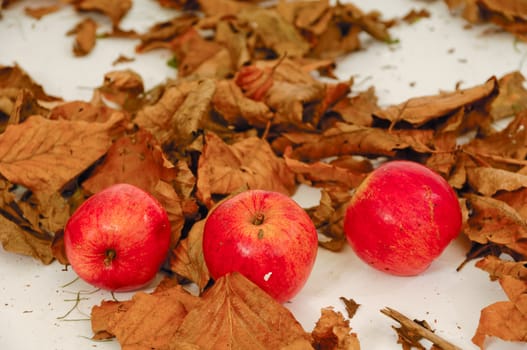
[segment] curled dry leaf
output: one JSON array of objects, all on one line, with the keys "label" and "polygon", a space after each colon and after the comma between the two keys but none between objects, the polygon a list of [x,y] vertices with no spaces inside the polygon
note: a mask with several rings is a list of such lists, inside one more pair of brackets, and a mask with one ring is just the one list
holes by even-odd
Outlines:
[{"label": "curled dry leaf", "polygon": [[345,319],[341,313],[330,308],[323,308],[321,311],[321,316],[312,332],[313,342],[314,349],[325,350],[360,350],[360,343],[356,333],[352,333],[349,325],[349,321]]},{"label": "curled dry leaf", "polygon": [[523,342],[527,341],[527,281],[514,278],[510,276],[503,276],[499,281],[509,300],[497,302],[486,307],[481,311],[479,323],[478,327],[472,339],[473,343],[483,350],[486,337],[491,336],[510,341],[519,341]]},{"label": "curled dry leaf", "polygon": [[36,192],[51,192],[60,190],[67,183],[105,154],[111,145],[110,131],[122,120],[122,116],[115,114],[107,123],[88,123],[80,121],[48,120],[38,116],[32,116],[23,123],[9,126],[4,133],[0,135],[0,165],[0,173],[13,183],[22,185]]},{"label": "curled dry leaf", "polygon": [[194,223],[186,238],[181,240],[178,245],[173,251],[170,261],[170,269],[177,274],[193,282],[199,287],[200,291],[204,290],[210,279],[210,275],[204,259],[202,247],[203,237],[203,228],[206,220],[201,220]]},{"label": "curled dry leaf", "polygon": [[527,281],[527,261],[508,261],[502,260],[495,256],[490,255],[478,261],[475,266],[489,273],[489,277],[493,280],[499,279],[508,276],[515,278],[520,280]]},{"label": "curled dry leaf", "polygon": [[96,36],[97,24],[94,20],[90,18],[86,18],[80,22],[66,34],[71,35],[75,35],[75,40],[73,46],[73,53],[77,56],[86,56],[92,51],[95,46],[96,40]]},{"label": "curled dry leaf", "polygon": [[445,93],[435,96],[429,96],[412,98],[401,104],[389,107],[385,109],[377,111],[375,115],[392,123],[404,121],[419,126],[433,119],[448,115],[458,109],[485,99],[498,92],[498,82],[496,78],[491,78],[485,84],[454,92]]},{"label": "curled dry leaf", "polygon": [[132,0],[71,0],[68,2],[72,2],[76,9],[80,11],[94,11],[99,12],[109,17],[112,22],[114,27],[117,28],[121,20],[128,12],[132,6]]}]

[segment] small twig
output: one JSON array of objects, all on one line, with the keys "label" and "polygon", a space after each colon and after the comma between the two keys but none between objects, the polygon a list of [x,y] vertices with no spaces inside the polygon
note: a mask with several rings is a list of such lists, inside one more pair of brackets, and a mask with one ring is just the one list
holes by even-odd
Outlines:
[{"label": "small twig", "polygon": [[462,350],[461,348],[454,345],[435,334],[435,333],[424,327],[418,323],[411,320],[396,310],[386,307],[380,310],[385,315],[400,323],[402,327],[413,332],[430,341],[437,346],[444,350]]}]

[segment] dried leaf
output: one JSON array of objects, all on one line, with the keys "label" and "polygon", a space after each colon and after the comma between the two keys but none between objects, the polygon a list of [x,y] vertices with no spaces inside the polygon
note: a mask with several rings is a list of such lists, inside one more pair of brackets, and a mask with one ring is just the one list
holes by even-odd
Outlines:
[{"label": "dried leaf", "polygon": [[354,300],[350,298],[350,299],[344,297],[340,297],[340,299],[345,305],[346,310],[348,315],[348,318],[353,318],[358,309],[361,305],[362,304],[359,304]]},{"label": "dried leaf", "polygon": [[321,311],[321,316],[312,332],[313,342],[314,349],[327,350],[360,350],[360,344],[356,333],[351,333],[351,329],[349,325],[349,321],[344,319],[342,314],[330,308],[323,308]]},{"label": "dried leaf", "polygon": [[128,12],[132,6],[132,0],[73,0],[75,6],[77,10],[82,11],[94,11],[102,13],[110,18],[112,22],[114,27],[117,28],[121,20]]},{"label": "dried leaf", "polygon": [[150,349],[157,349],[166,348],[170,340],[174,335],[188,313],[200,303],[199,298],[192,296],[180,286],[176,286],[149,294],[142,292],[137,292],[130,301],[120,302],[104,302],[99,306],[95,306],[92,311],[92,329],[98,338],[110,335],[115,335],[123,350]]},{"label": "dried leaf", "polygon": [[498,83],[499,87],[499,93],[495,100],[492,103],[491,110],[491,114],[494,120],[498,120],[507,117],[511,116],[523,110],[527,109],[527,91],[524,86],[525,79],[521,73],[517,71],[505,75],[499,79]]},{"label": "dried leaf", "polygon": [[[196,346],[203,350],[208,349],[241,349],[281,349],[300,340],[305,344],[304,349],[309,348],[310,337],[292,315],[290,311],[276,301],[239,273],[233,273],[218,279],[213,287],[204,294],[201,305],[194,309],[187,315],[170,344],[170,349],[180,349],[190,345]],[[195,327],[206,323],[208,327]]]},{"label": "dried leaf", "polygon": [[0,65],[0,90],[7,89],[29,89],[38,100],[47,101],[56,101],[61,99],[47,94],[42,87],[42,86],[33,81],[29,75],[22,69],[18,65],[10,66],[6,66]]},{"label": "dried leaf", "polygon": [[90,18],[86,18],[80,22],[72,29],[66,34],[71,35],[75,35],[75,41],[73,47],[73,53],[77,56],[86,56],[92,51],[95,46],[96,40],[96,36],[97,24],[94,20]]},{"label": "dried leaf", "polygon": [[51,192],[60,190],[67,183],[104,155],[111,145],[109,131],[123,119],[120,115],[114,115],[107,123],[88,123],[79,121],[47,120],[39,116],[32,116],[23,123],[9,126],[0,137],[0,166],[0,173],[13,183],[22,185],[36,192]]},{"label": "dried leaf", "polygon": [[500,279],[500,283],[510,301],[505,301],[497,302],[482,309],[478,327],[472,339],[473,343],[483,350],[486,336],[494,336],[509,341],[527,341],[527,282],[523,280],[519,280],[513,277],[505,276]]},{"label": "dried leaf", "polygon": [[500,191],[513,191],[522,188],[527,187],[527,175],[520,174],[501,169],[489,167],[477,167],[473,168],[467,169],[468,182],[470,186],[480,193],[486,196],[491,196]]},{"label": "dried leaf", "polygon": [[[412,146],[396,134],[383,129],[377,128],[364,127],[350,124],[338,123],[333,127],[326,130],[320,135],[311,135],[300,144],[293,147],[291,157],[302,160],[305,159],[317,160],[329,157],[349,154],[362,155],[394,156],[397,150],[401,150]],[[282,137],[288,137],[288,134],[282,134]]]},{"label": "dried leaf", "polygon": [[63,7],[59,4],[53,4],[53,5],[38,7],[28,7],[24,8],[25,14],[39,20],[43,17],[49,14],[56,12],[62,8]]},{"label": "dried leaf", "polygon": [[513,261],[506,261],[502,260],[495,256],[486,256],[486,257],[478,261],[475,266],[489,273],[491,280],[494,280],[509,276],[520,280],[527,281],[527,261],[521,261],[517,262]]},{"label": "dried leaf", "polygon": [[418,126],[436,118],[448,115],[465,106],[477,103],[481,100],[491,97],[497,93],[498,86],[498,82],[496,78],[491,78],[485,84],[454,92],[446,93],[435,96],[429,96],[412,98],[401,104],[389,107],[385,109],[377,111],[375,115],[392,123],[405,121],[414,125]]},{"label": "dried leaf", "polygon": [[285,163],[296,175],[301,177],[300,182],[316,187],[323,187],[333,185],[339,185],[351,189],[357,187],[362,181],[367,174],[354,172],[338,166],[321,161],[310,163],[305,163],[289,157],[286,152],[284,155]]},{"label": "dried leaf", "polygon": [[208,283],[210,278],[209,272],[203,256],[202,244],[203,228],[206,220],[201,220],[196,222],[195,222],[189,232],[187,237],[179,242],[178,246],[174,249],[170,263],[170,270],[193,282],[203,291]]},{"label": "dried leaf", "polygon": [[527,226],[525,222],[517,212],[505,203],[493,198],[466,194],[467,203],[471,209],[471,213],[464,231],[465,234],[473,241],[483,244],[490,242],[507,247],[520,254],[527,256]]},{"label": "dried leaf", "polygon": [[131,70],[127,69],[128,70],[114,71],[106,73],[104,77],[104,83],[99,89],[105,98],[117,104],[127,111],[132,112],[136,111],[140,105],[141,101],[140,96],[144,91],[143,81],[140,75]]},{"label": "dried leaf", "polygon": [[266,141],[255,137],[247,138],[232,145],[225,144],[219,137],[212,133],[206,133],[205,138],[206,142],[198,164],[197,196],[208,208],[213,205],[212,194],[227,195],[244,186],[248,186],[249,189],[264,189],[277,191],[288,195],[292,194],[296,187],[293,174],[286,165],[283,159],[279,158],[275,155]]}]

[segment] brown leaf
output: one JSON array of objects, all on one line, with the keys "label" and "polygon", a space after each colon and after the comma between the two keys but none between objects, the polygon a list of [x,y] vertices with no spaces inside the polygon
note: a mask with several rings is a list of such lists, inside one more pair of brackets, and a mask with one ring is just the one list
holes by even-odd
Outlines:
[{"label": "brown leaf", "polygon": [[73,52],[75,56],[85,56],[91,52],[95,46],[96,40],[96,34],[97,24],[94,20],[90,18],[86,18],[77,24],[75,27],[68,31],[67,35],[75,35],[75,41],[73,47]]},{"label": "brown leaf", "polygon": [[31,256],[39,260],[44,264],[48,264],[52,262],[53,258],[51,247],[53,236],[49,231],[42,231],[36,223],[36,229],[32,229],[32,223],[21,213],[15,200],[15,196],[11,191],[11,186],[5,181],[0,181],[2,192],[1,190],[0,204],[8,212],[3,212],[0,216],[0,242],[5,250],[19,254]]},{"label": "brown leaf", "polygon": [[498,83],[499,85],[499,94],[492,103],[491,108],[491,114],[494,120],[498,120],[502,118],[508,117],[526,109],[527,109],[527,90],[524,86],[525,79],[521,73],[517,71],[505,75],[499,79]]},{"label": "brown leaf", "polygon": [[348,318],[353,318],[358,309],[361,305],[362,304],[359,304],[354,300],[350,298],[350,299],[344,297],[340,297],[340,299],[345,305],[346,310],[348,315]]},{"label": "brown leaf", "polygon": [[[255,42],[261,43],[261,48],[272,51],[279,57],[285,56],[292,57],[303,57],[309,50],[309,45],[292,24],[287,22],[275,11],[259,7],[246,7],[235,14],[239,21],[247,23],[252,29],[256,38]],[[257,45],[253,50],[259,48]]]},{"label": "brown leaf", "polygon": [[331,240],[319,240],[320,246],[331,251],[341,251],[343,247],[347,244],[345,235],[343,229],[343,221],[348,202],[352,198],[348,188],[340,188],[332,189],[326,188],[321,190],[321,197],[318,205],[307,209],[308,214],[317,228],[318,232],[329,238]]},{"label": "brown leaf", "polygon": [[46,116],[49,111],[45,108],[40,105],[38,101],[30,90],[24,88],[19,90],[16,100],[13,106],[9,116],[8,124],[18,124],[24,121],[29,117],[33,115],[39,115]]},{"label": "brown leaf", "polygon": [[[219,60],[219,55],[223,52],[228,53],[223,46],[213,41],[205,40],[198,32],[195,28],[191,28],[184,33],[171,41],[170,45],[178,60],[178,75],[182,77],[188,77],[192,75],[196,78],[200,77],[205,78],[223,77],[232,72],[232,66],[230,60],[230,56],[227,54],[228,59],[226,63]],[[208,63],[214,66],[211,70],[202,68]],[[206,75],[204,72],[208,72]]]},{"label": "brown leaf", "polygon": [[508,296],[509,301],[505,301],[497,302],[488,306],[481,310],[480,318],[478,327],[471,341],[481,349],[484,350],[484,343],[487,336],[492,336],[509,341],[527,341],[527,282],[523,280],[519,280],[513,277],[505,276],[500,279],[500,284]]},{"label": "brown leaf", "polygon": [[351,189],[357,187],[363,180],[366,174],[351,171],[341,167],[321,161],[307,163],[288,157],[287,152],[284,155],[286,165],[298,176],[302,178],[300,182],[302,182],[315,187],[324,187],[330,185],[339,185]]},{"label": "brown leaf", "polygon": [[159,180],[170,182],[176,178],[176,170],[172,164],[166,159],[158,143],[148,131],[140,129],[138,132],[122,136],[111,145],[103,162],[98,166],[90,177],[82,183],[83,188],[93,194],[100,191],[105,188],[117,183],[129,183],[143,189],[148,192],[152,193]]},{"label": "brown leaf", "polygon": [[242,187],[247,185],[249,189],[264,189],[277,191],[288,195],[292,194],[296,187],[294,175],[285,164],[284,160],[275,155],[266,141],[255,137],[246,138],[232,145],[225,144],[218,136],[210,132],[205,135],[205,145],[198,163],[197,198],[208,207],[213,205],[212,194],[226,195]]},{"label": "brown leaf", "polygon": [[51,192],[60,190],[67,183],[104,155],[111,145],[109,131],[122,120],[122,116],[114,115],[107,123],[88,123],[79,121],[47,120],[39,116],[32,116],[23,123],[9,126],[0,137],[0,166],[0,173],[13,183],[20,184],[36,192]]},{"label": "brown leaf", "polygon": [[527,261],[507,261],[499,259],[498,257],[489,255],[478,261],[475,266],[489,273],[491,280],[494,280],[509,276],[520,280],[527,281]]},{"label": "brown leaf", "polygon": [[498,92],[498,82],[496,78],[491,78],[484,84],[470,88],[453,92],[430,96],[412,98],[405,102],[398,105],[391,106],[385,109],[377,111],[375,115],[392,123],[396,123],[401,121],[405,121],[417,126],[421,125],[433,119],[448,115],[465,106],[474,104],[483,99],[491,97]]},{"label": "brown leaf", "polygon": [[518,253],[527,256],[527,225],[521,216],[511,207],[504,202],[492,198],[469,194],[465,194],[471,212],[464,233],[473,241],[483,244],[490,242],[507,247]]},{"label": "brown leaf", "polygon": [[489,167],[477,167],[473,168],[467,169],[468,182],[471,187],[481,194],[487,196],[491,196],[500,191],[513,191],[518,189],[527,187],[527,175],[520,174],[501,169]]},{"label": "brown leaf", "polygon": [[349,321],[344,319],[342,314],[330,308],[323,308],[321,311],[321,316],[312,332],[313,342],[313,346],[315,349],[326,350],[360,350],[360,344],[356,333],[351,333],[351,329],[349,325]]},{"label": "brown leaf", "polygon": [[331,108],[332,111],[339,113],[344,121],[348,123],[364,126],[372,126],[373,118],[372,116],[379,108],[377,104],[377,98],[375,93],[375,89],[372,87],[367,90],[355,96],[341,100],[336,105]]},{"label": "brown leaf", "polygon": [[117,28],[121,20],[128,12],[132,6],[132,0],[73,0],[75,6],[77,10],[82,11],[94,11],[102,13],[110,18],[112,22],[114,27]]},{"label": "brown leaf", "polygon": [[145,105],[142,109],[138,111],[134,120],[136,124],[152,133],[162,145],[174,138],[173,116],[181,106],[191,91],[196,90],[199,83],[195,81],[185,82],[184,80],[181,84],[167,86],[159,99],[150,105]]},{"label": "brown leaf", "polygon": [[173,251],[172,257],[170,263],[171,270],[179,275],[184,277],[193,282],[203,291],[210,279],[210,275],[203,256],[202,246],[203,228],[206,220],[201,220],[194,223],[186,238],[181,240],[178,245]]},{"label": "brown leaf", "polygon": [[43,17],[49,14],[56,12],[62,8],[63,7],[59,4],[53,4],[53,5],[38,7],[28,7],[24,8],[25,14],[39,20]]},{"label": "brown leaf", "polygon": [[[398,135],[383,129],[366,127],[341,123],[337,123],[335,126],[326,130],[321,135],[312,135],[304,140],[300,144],[293,147],[292,157],[298,159],[304,159],[317,160],[329,157],[349,154],[360,155],[375,155],[394,156],[396,151],[410,147],[409,143]],[[288,137],[288,134],[282,134],[282,137]]]},{"label": "brown leaf", "polygon": [[10,66],[6,66],[0,65],[0,89],[21,89],[25,88],[31,91],[35,97],[39,100],[48,101],[55,101],[60,100],[60,98],[49,95],[45,92],[42,86],[33,81],[29,75],[22,69],[18,65]]},{"label": "brown leaf", "polygon": [[198,22],[198,17],[195,15],[186,13],[174,18],[170,21],[157,23],[148,29],[148,31],[140,36],[141,43],[136,46],[136,52],[143,53],[158,48],[163,48],[170,49],[172,46],[172,41],[177,40],[178,37],[189,30],[194,25]]},{"label": "brown leaf", "polygon": [[232,80],[222,80],[217,83],[217,87],[212,102],[213,108],[230,124],[239,127],[246,127],[247,125],[260,128],[264,128],[272,120],[273,114],[267,105],[260,101],[256,101],[245,96],[239,86]]},{"label": "brown leaf", "polygon": [[141,102],[140,96],[144,91],[143,81],[140,75],[129,69],[126,70],[114,71],[106,73],[104,77],[104,83],[99,89],[105,98],[117,104],[127,111],[132,112],[136,111],[139,107]]},{"label": "brown leaf", "polygon": [[176,286],[149,294],[142,292],[138,292],[133,296],[132,300],[118,303],[112,302],[104,302],[99,306],[95,306],[92,311],[92,329],[96,335],[102,333],[103,336],[110,334],[115,336],[119,342],[123,350],[156,349],[165,348],[179,327],[190,310],[196,307],[200,301],[197,297],[192,296],[180,286]]},{"label": "brown leaf", "polygon": [[[300,340],[304,343],[304,349],[309,348],[310,337],[304,330],[288,309],[280,304],[239,273],[233,273],[218,279],[213,287],[204,294],[201,305],[194,309],[187,315],[170,344],[170,349],[180,349],[190,345],[196,346],[203,350],[210,349],[229,349],[233,350],[260,349],[281,349]],[[197,325],[206,325],[206,327],[197,327]]]}]

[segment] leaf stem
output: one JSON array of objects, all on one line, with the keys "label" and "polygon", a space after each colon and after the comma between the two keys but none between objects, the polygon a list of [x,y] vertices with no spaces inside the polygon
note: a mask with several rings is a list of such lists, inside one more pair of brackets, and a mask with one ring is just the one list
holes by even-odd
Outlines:
[{"label": "leaf stem", "polygon": [[463,350],[455,345],[454,345],[440,337],[430,330],[424,327],[416,322],[411,320],[396,310],[386,307],[380,310],[383,314],[393,319],[401,324],[401,326],[408,330],[421,336],[421,337],[430,341],[437,346],[444,350]]}]

